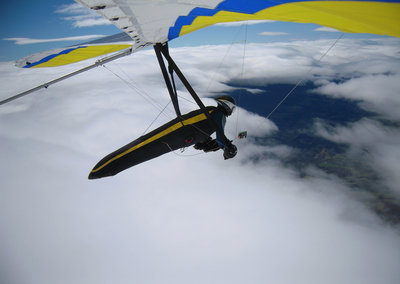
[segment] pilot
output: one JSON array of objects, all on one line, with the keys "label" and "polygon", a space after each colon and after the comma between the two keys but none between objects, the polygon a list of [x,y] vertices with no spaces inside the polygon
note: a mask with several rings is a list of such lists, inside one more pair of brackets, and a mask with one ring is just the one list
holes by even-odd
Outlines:
[{"label": "pilot", "polygon": [[215,111],[211,113],[211,117],[222,132],[218,131],[216,133],[216,139],[212,139],[210,136],[207,140],[194,144],[194,148],[198,150],[202,150],[205,152],[216,151],[223,148],[224,155],[223,153],[224,159],[229,159],[235,157],[237,153],[237,147],[225,136],[224,131],[225,126],[226,122],[226,117],[230,116],[236,107],[236,103],[233,97],[224,95],[225,96],[220,96],[215,99],[218,105]]}]

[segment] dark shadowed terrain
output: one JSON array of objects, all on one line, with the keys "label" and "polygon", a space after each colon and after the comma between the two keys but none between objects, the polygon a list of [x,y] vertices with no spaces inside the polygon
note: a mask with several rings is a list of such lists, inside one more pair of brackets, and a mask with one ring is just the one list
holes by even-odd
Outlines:
[{"label": "dark shadowed terrain", "polygon": [[[356,101],[345,99],[330,98],[310,91],[315,87],[311,82],[298,87],[270,117],[280,130],[267,137],[257,140],[259,144],[272,146],[277,145],[286,145],[294,149],[293,153],[287,157],[282,159],[271,154],[267,157],[254,157],[254,159],[267,158],[280,159],[286,167],[296,169],[302,177],[307,178],[310,174],[310,167],[317,168],[328,174],[334,175],[344,181],[353,191],[349,193],[354,196],[376,212],[382,219],[393,224],[400,224],[400,206],[398,201],[382,182],[382,178],[367,161],[364,156],[369,154],[367,149],[360,149],[360,155],[349,155],[349,145],[328,140],[318,135],[314,127],[316,122],[320,121],[329,126],[345,126],[365,118],[378,120],[387,127],[399,128],[399,123],[395,121],[381,120],[376,114],[363,110]],[[256,95],[242,88],[229,94],[235,97],[241,107],[247,110],[258,114],[267,117],[274,108],[291,89],[294,85],[282,84],[276,84],[265,86],[239,86],[249,89],[263,90]],[[232,82],[230,86],[236,86]]]}]

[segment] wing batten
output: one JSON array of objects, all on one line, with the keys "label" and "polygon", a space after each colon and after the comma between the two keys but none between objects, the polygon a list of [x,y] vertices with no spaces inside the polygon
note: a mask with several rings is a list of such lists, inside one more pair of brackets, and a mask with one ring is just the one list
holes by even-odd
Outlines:
[{"label": "wing batten", "polygon": [[138,23],[135,16],[131,12],[130,6],[135,5],[134,3],[128,4],[123,1],[113,0],[101,1],[79,0],[75,1],[95,11],[103,17],[109,20],[113,24],[127,34],[134,40],[136,46],[140,47],[140,46],[144,45],[147,41],[141,30],[141,27]]}]

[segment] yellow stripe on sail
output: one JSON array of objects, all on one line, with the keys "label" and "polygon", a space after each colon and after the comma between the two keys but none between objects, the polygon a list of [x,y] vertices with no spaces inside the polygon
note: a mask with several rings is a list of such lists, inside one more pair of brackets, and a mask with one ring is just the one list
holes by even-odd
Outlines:
[{"label": "yellow stripe on sail", "polygon": [[323,26],[335,28],[344,32],[361,33],[370,33],[400,37],[400,3],[388,3],[363,1],[307,1],[305,2],[299,2],[283,4],[268,8],[260,11],[254,14],[250,14],[221,11],[212,16],[199,16],[189,25],[183,26],[179,35],[183,35],[214,24],[224,22],[230,22],[248,20],[271,20],[286,21],[302,23],[315,23]]},{"label": "yellow stripe on sail", "polygon": [[131,45],[127,44],[116,44],[114,45],[96,45],[86,46],[79,48],[77,48],[65,54],[60,54],[55,56],[49,60],[39,64],[32,66],[32,68],[43,67],[53,67],[65,65],[77,62],[91,58],[115,52],[131,47]]}]

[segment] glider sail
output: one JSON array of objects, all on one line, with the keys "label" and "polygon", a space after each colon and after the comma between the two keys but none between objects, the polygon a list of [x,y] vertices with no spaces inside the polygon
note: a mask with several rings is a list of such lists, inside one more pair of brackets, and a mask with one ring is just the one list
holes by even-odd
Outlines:
[{"label": "glider sail", "polygon": [[169,30],[168,40],[217,23],[250,20],[272,20],[303,23],[313,23],[332,28],[345,32],[358,33],[369,33],[394,36],[400,37],[400,8],[399,1],[308,1],[286,0],[276,1],[255,1],[234,0],[216,1],[220,3],[213,9],[195,8],[186,16],[180,16],[173,27]]},{"label": "glider sail", "polygon": [[313,23],[337,29],[345,32],[362,33],[370,33],[400,37],[400,5],[398,0],[353,1],[273,0],[151,0],[144,1],[140,0],[76,0],[91,9],[96,11],[130,36],[137,44],[162,43],[183,35],[217,23],[250,20],[273,20],[304,23]]},{"label": "glider sail", "polygon": [[129,48],[134,52],[145,47],[161,43],[165,43],[173,39],[211,25],[224,22],[232,22],[250,20],[271,20],[304,23],[313,23],[351,33],[368,33],[400,37],[400,0],[350,1],[274,0],[147,0],[76,0],[107,19],[129,36],[131,42],[104,44],[89,44],[50,51],[25,58],[17,62],[17,66],[26,68],[51,67],[68,64]]}]

